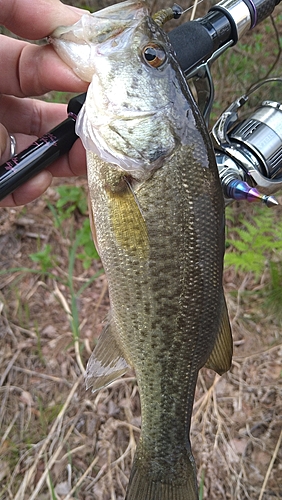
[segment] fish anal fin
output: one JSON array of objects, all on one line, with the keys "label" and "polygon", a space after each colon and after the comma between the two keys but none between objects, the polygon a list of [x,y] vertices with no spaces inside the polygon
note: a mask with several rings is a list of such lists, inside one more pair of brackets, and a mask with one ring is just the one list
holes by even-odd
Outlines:
[{"label": "fish anal fin", "polygon": [[229,370],[232,364],[233,344],[231,328],[228,315],[228,312],[224,296],[222,300],[221,314],[221,318],[219,331],[216,339],[214,347],[207,362],[204,367],[212,369],[221,375]]},{"label": "fish anal fin", "polygon": [[92,388],[92,393],[106,386],[116,379],[122,376],[128,370],[129,366],[122,353],[114,336],[114,325],[112,321],[109,321],[106,325],[98,340],[97,344],[87,364],[85,380],[87,389]]}]

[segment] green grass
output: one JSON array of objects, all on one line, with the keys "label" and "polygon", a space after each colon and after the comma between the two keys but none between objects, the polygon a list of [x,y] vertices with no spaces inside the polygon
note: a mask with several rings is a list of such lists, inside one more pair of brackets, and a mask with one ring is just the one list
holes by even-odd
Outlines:
[{"label": "green grass", "polygon": [[204,500],[204,482],[205,474],[205,470],[203,469],[202,471],[201,478],[199,486],[199,500]]}]

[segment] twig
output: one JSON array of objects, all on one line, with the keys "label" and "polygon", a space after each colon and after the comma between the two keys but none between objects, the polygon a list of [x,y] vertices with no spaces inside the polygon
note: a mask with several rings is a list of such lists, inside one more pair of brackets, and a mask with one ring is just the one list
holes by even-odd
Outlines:
[{"label": "twig", "polygon": [[51,468],[56,461],[57,457],[60,453],[65,443],[68,439],[72,432],[76,424],[76,422],[74,422],[69,429],[67,433],[62,441],[56,450],[52,455],[50,459],[46,465],[45,464],[45,469],[32,494],[29,500],[36,500],[38,494],[42,486],[49,474]]},{"label": "twig", "polygon": [[0,387],[2,386],[9,372],[13,366],[14,363],[19,355],[21,351],[20,349],[16,351],[16,352],[10,361],[4,372],[1,377],[0,382]]},{"label": "twig", "polygon": [[93,467],[95,466],[99,459],[99,456],[96,456],[93,460],[89,466],[80,478],[75,485],[67,495],[64,499],[65,500],[71,500],[73,493],[78,489],[80,485],[88,474],[89,474]]},{"label": "twig", "polygon": [[113,472],[111,465],[111,461],[112,451],[111,449],[108,449],[107,455],[108,463],[108,473],[107,488],[110,490],[111,500],[116,500],[115,490],[114,489],[113,476],[112,472]]},{"label": "twig", "polygon": [[234,360],[243,361],[249,360],[255,357],[265,356],[267,354],[278,349],[282,348],[282,343],[275,345],[265,349],[258,351],[257,351],[254,353],[243,356],[235,356],[233,361],[234,363]]},{"label": "twig", "polygon": [[1,448],[3,443],[4,443],[8,436],[10,432],[13,427],[13,426],[19,415],[19,412],[17,412],[13,418],[11,422],[3,435],[0,444],[0,448]]},{"label": "twig", "polygon": [[84,449],[88,446],[84,444],[83,444],[67,451],[58,461],[58,462],[62,462],[66,459],[70,459],[68,458],[75,453]]},{"label": "twig", "polygon": [[[74,395],[79,385],[83,378],[81,375],[77,380],[69,394],[67,398],[50,431],[36,457],[35,458],[33,463],[29,470],[26,472],[24,478],[18,491],[14,499],[15,500],[20,500],[23,498],[26,488],[31,480],[36,470],[39,461],[44,453],[56,430],[59,426]],[[35,499],[34,494],[29,500]]]},{"label": "twig", "polygon": [[[198,414],[202,412],[204,407],[210,399],[215,388],[220,379],[220,375],[216,375],[212,385],[211,386],[207,391],[208,392],[204,393],[202,397],[196,402],[195,402],[193,407],[194,411],[193,419],[196,420]],[[196,408],[198,408],[196,412]],[[200,406],[198,409],[199,404]]]},{"label": "twig", "polygon": [[264,479],[263,483],[258,500],[262,500],[265,490],[270,474],[272,469],[279,450],[280,445],[282,440],[282,428],[281,431],[272,457],[268,468]]},{"label": "twig", "polygon": [[19,367],[17,366],[13,366],[12,369],[19,372],[24,373],[29,375],[34,376],[55,382],[59,383],[63,383],[69,386],[70,387],[73,385],[65,379],[64,379],[46,374],[44,373],[38,372],[24,368]]}]

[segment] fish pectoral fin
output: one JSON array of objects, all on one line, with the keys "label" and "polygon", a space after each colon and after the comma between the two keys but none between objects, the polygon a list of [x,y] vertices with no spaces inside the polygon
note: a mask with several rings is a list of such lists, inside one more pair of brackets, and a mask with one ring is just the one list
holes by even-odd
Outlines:
[{"label": "fish pectoral fin", "polygon": [[108,194],[110,201],[110,215],[114,236],[119,247],[132,256],[136,256],[140,259],[145,259],[148,257],[149,249],[149,240],[147,227],[136,196],[129,182],[126,178],[123,178],[120,184],[120,190],[113,191],[109,190]]},{"label": "fish pectoral fin", "polygon": [[207,362],[204,367],[212,369],[221,375],[229,370],[231,366],[232,362],[233,346],[233,342],[231,328],[229,320],[228,312],[224,296],[223,295],[221,313],[221,318],[219,331],[216,339],[214,347]]},{"label": "fish pectoral fin", "polygon": [[122,376],[127,371],[130,366],[125,359],[115,338],[113,332],[115,327],[112,321],[110,320],[105,327],[99,338],[96,346],[87,364],[85,380],[86,380],[86,387],[88,390],[92,386],[92,393],[106,386],[116,379]]}]

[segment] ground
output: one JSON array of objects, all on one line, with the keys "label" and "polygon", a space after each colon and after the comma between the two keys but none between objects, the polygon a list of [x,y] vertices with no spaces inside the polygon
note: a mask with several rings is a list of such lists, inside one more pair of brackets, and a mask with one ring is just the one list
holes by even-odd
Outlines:
[{"label": "ground", "polygon": [[[109,306],[106,280],[99,260],[93,258],[88,269],[83,268],[88,258],[77,237],[87,218],[87,212],[77,200],[60,207],[59,199],[74,191],[80,200],[86,194],[86,179],[57,179],[44,196],[23,208],[0,210],[0,254],[1,268],[0,293],[0,500],[60,499],[99,500],[123,500],[141,423],[138,389],[133,372],[96,394],[85,390],[83,374],[88,359],[102,328]],[[281,315],[266,306],[266,291],[271,283],[268,263],[258,277],[252,272],[235,271],[234,267],[225,267],[224,283],[234,338],[234,355],[231,371],[221,377],[206,369],[201,370],[197,386],[191,432],[192,448],[196,459],[201,500],[273,500],[282,499],[282,472],[281,429],[282,399],[281,356],[282,352]],[[217,77],[215,115],[246,89],[240,75],[250,73],[249,78],[261,78],[260,47],[249,53],[249,37],[244,45],[237,48],[216,66]],[[224,86],[220,85],[221,72],[226,72],[230,65],[237,66],[236,86],[228,77]],[[252,208],[236,203],[231,210],[236,223],[238,213],[246,213],[252,221]],[[271,23],[257,35],[256,44],[264,44],[271,29]],[[71,185],[75,190],[59,194],[56,188],[60,185]],[[269,67],[276,56],[267,44]],[[277,228],[282,215],[282,208],[278,207],[276,214]],[[235,223],[228,221],[230,237]],[[274,258],[281,263],[281,253]],[[248,58],[243,67],[243,56]]]}]

